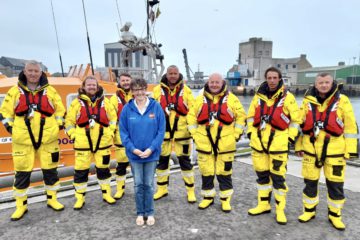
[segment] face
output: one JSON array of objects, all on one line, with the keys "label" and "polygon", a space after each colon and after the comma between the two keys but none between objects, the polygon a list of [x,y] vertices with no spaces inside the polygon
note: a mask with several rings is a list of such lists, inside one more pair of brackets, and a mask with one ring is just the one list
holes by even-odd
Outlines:
[{"label": "face", "polygon": [[24,73],[25,75],[28,83],[34,84],[38,84],[42,73],[40,66],[36,64],[28,64],[25,66]]},{"label": "face", "polygon": [[135,87],[131,89],[133,97],[135,98],[135,100],[141,101],[145,100],[146,96],[146,88],[142,86],[136,85],[138,86],[133,86]]},{"label": "face", "polygon": [[179,75],[179,70],[176,68],[170,68],[167,70],[166,77],[168,80],[170,84],[176,84],[177,80],[178,81],[180,74]]},{"label": "face", "polygon": [[266,80],[269,87],[270,91],[274,91],[278,87],[280,80],[279,74],[277,72],[269,71],[266,76]]},{"label": "face", "polygon": [[87,79],[84,86],[84,89],[87,95],[91,97],[95,96],[98,90],[97,80],[95,79]]},{"label": "face", "polygon": [[121,76],[119,82],[121,88],[125,90],[129,90],[130,88],[130,86],[131,78],[126,76]]},{"label": "face", "polygon": [[220,75],[211,75],[208,81],[208,86],[211,94],[216,94],[220,92],[223,86],[224,82],[224,81]]},{"label": "face", "polygon": [[328,93],[331,90],[333,82],[333,78],[332,77],[328,75],[329,76],[321,77],[322,76],[317,77],[315,83],[315,87],[319,92],[319,93],[324,95]]}]

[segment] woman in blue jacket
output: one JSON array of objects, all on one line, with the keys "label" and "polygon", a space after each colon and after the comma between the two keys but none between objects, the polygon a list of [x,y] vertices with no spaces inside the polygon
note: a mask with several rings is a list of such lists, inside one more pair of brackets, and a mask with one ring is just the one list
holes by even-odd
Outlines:
[{"label": "woman in blue jacket", "polygon": [[145,224],[145,218],[147,225],[152,225],[155,223],[154,214],[154,202],[153,198],[154,186],[154,178],[156,166],[161,152],[161,146],[165,133],[165,117],[162,109],[159,103],[152,98],[146,96],[147,82],[143,79],[133,79],[130,86],[134,99],[130,100],[125,106],[121,114],[119,123],[121,140],[126,150],[126,154],[130,162],[134,181],[135,195],[137,214],[136,224],[140,226]]}]

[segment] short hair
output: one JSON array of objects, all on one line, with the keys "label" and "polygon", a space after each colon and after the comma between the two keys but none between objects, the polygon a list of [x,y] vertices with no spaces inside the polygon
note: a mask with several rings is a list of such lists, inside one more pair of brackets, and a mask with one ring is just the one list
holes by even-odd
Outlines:
[{"label": "short hair", "polygon": [[316,77],[316,78],[321,77],[325,77],[329,76],[333,78],[333,76],[328,72],[321,72],[317,74]]},{"label": "short hair", "polygon": [[132,79],[130,85],[130,89],[132,90],[137,86],[142,87],[140,88],[145,88],[146,90],[147,86],[147,83],[145,79],[141,78],[136,78],[138,79]]},{"label": "short hair", "polygon": [[174,68],[177,69],[178,73],[179,72],[179,68],[175,65],[171,65],[167,67],[167,71],[170,69]]},{"label": "short hair", "polygon": [[119,75],[119,80],[122,76],[132,78],[130,74],[128,73],[124,73],[126,72],[122,73]]},{"label": "short hair", "polygon": [[266,69],[264,76],[266,80],[267,76],[267,73],[270,72],[274,72],[278,73],[278,75],[280,79],[282,78],[282,74],[280,70],[278,68],[274,67],[268,67],[270,68]]},{"label": "short hair", "polygon": [[42,71],[42,67],[41,63],[35,60],[28,60],[30,61],[26,61],[25,65],[25,69],[28,65],[35,65],[39,66],[40,70],[41,71]]},{"label": "short hair", "polygon": [[86,77],[82,83],[82,88],[84,88],[87,80],[91,79],[96,80],[97,86],[98,88],[99,86],[99,84],[96,77],[92,75],[90,75]]}]

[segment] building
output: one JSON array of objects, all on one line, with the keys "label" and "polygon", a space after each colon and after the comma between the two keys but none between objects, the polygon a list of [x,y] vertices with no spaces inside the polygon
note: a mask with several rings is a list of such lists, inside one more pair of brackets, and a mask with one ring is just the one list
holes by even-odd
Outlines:
[{"label": "building", "polygon": [[231,84],[250,86],[258,86],[264,79],[264,74],[267,68],[273,66],[279,68],[282,72],[284,81],[286,85],[294,85],[297,81],[297,72],[300,70],[312,67],[305,54],[301,54],[299,57],[291,58],[273,58],[272,54],[273,52],[273,42],[259,38],[250,38],[249,41],[239,43],[239,51],[238,64],[234,65],[228,72],[227,77]]},{"label": "building", "polygon": [[310,68],[298,71],[298,84],[313,84],[318,73],[327,72],[331,74],[335,80],[342,83],[351,84],[359,84],[360,86],[360,65],[347,65],[346,66],[344,62],[339,62],[338,66],[318,67]]},{"label": "building", "polygon": [[[30,61],[28,60],[21,59],[6,57],[2,56],[0,59],[0,63],[3,67],[7,67],[10,68],[11,71],[6,71],[6,75],[8,74],[11,75],[7,77],[17,76],[24,68],[27,61]],[[48,71],[48,68],[40,62],[41,66],[43,71],[46,72]]]}]

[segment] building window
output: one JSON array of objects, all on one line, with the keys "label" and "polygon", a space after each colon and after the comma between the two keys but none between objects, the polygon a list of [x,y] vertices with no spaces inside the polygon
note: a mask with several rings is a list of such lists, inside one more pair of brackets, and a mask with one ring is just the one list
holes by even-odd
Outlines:
[{"label": "building window", "polygon": [[114,67],[111,59],[111,52],[108,52],[108,66],[113,67]]},{"label": "building window", "polygon": [[260,57],[262,55],[262,51],[260,51],[258,53]]},{"label": "building window", "polygon": [[138,52],[135,52],[135,67],[140,68],[140,53],[141,55],[140,51],[136,51]]},{"label": "building window", "polygon": [[295,68],[296,68],[296,64],[293,64],[292,67]]},{"label": "building window", "polygon": [[286,64],[285,67],[285,69],[288,69],[288,64]]},{"label": "building window", "polygon": [[281,64],[277,64],[277,68],[281,68]]}]

